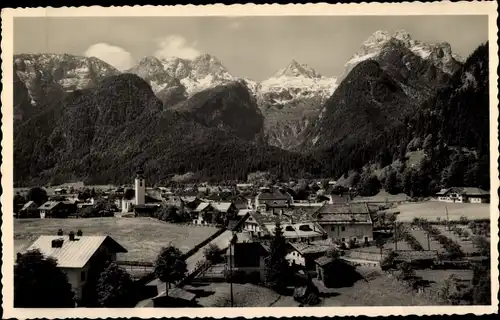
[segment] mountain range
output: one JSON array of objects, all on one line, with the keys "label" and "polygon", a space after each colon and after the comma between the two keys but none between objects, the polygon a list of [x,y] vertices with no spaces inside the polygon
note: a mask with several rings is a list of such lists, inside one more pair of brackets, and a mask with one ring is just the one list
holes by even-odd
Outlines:
[{"label": "mountain range", "polygon": [[[392,150],[400,149],[407,141],[404,128],[422,110],[436,108],[437,102],[450,97],[455,86],[481,82],[484,64],[472,71],[463,69],[474,64],[453,54],[449,44],[427,44],[412,39],[408,33],[400,30],[392,35],[378,30],[366,40],[346,64],[345,72],[337,78],[324,77],[308,66],[293,60],[268,79],[258,82],[233,76],[215,56],[205,54],[193,59],[144,57],[137,65],[122,73],[99,59],[73,56],[65,54],[23,54],[14,56],[15,163],[15,178],[18,183],[46,182],[52,180],[84,179],[95,182],[128,180],[134,166],[141,162],[162,182],[173,173],[195,172],[204,178],[213,177],[244,180],[246,174],[252,171],[269,170],[282,177],[338,175],[376,161],[384,148],[378,141],[390,135]],[[43,125],[49,119],[54,126]],[[466,132],[466,141],[472,133]]]}]

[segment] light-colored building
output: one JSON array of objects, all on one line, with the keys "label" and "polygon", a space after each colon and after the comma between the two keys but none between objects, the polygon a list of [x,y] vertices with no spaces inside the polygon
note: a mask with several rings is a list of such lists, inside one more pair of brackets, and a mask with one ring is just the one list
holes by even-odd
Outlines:
[{"label": "light-colored building", "polygon": [[335,204],[326,204],[317,210],[313,215],[314,220],[323,228],[328,235],[329,238],[343,242],[348,242],[352,240],[358,243],[365,243],[373,240],[373,223],[370,214],[369,206],[365,203],[337,203]]},{"label": "light-colored building", "polygon": [[45,256],[57,259],[58,267],[66,274],[74,292],[77,301],[82,299],[82,289],[87,282],[89,273],[97,265],[102,265],[101,262],[110,261],[116,261],[117,253],[127,253],[126,249],[109,236],[105,236],[49,235],[42,235],[32,244],[25,251],[37,249]]},{"label": "light-colored building", "polygon": [[145,203],[145,197],[146,189],[144,175],[144,171],[142,170],[138,170],[136,174],[135,181],[135,205],[144,205]]},{"label": "light-colored building", "polygon": [[443,202],[456,203],[490,203],[490,192],[474,187],[451,187],[453,188],[442,189],[434,196],[435,200]]},{"label": "light-colored building", "polygon": [[281,209],[288,208],[293,202],[293,200],[289,193],[284,192],[274,191],[275,192],[268,190],[270,189],[266,189],[261,192],[255,197],[255,203],[254,205],[256,210],[267,211],[272,210],[276,210],[280,211]]}]

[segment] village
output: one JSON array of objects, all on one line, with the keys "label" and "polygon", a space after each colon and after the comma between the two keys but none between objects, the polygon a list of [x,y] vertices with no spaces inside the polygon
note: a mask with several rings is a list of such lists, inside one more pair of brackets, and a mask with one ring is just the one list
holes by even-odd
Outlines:
[{"label": "village", "polygon": [[[104,261],[111,262],[130,277],[133,289],[127,294],[127,307],[192,307],[381,305],[477,304],[485,301],[479,300],[477,290],[490,290],[479,279],[488,275],[490,248],[489,192],[473,187],[455,187],[441,190],[430,199],[413,199],[405,194],[392,195],[382,190],[374,197],[360,197],[353,189],[329,180],[311,181],[307,186],[308,194],[297,195],[293,190],[294,181],[262,185],[250,183],[230,185],[191,184],[180,187],[148,187],[145,171],[138,170],[130,186],[86,186],[81,183],[47,188],[39,187],[16,189],[14,217],[15,249],[18,259],[31,250],[38,250],[42,255],[56,259],[58,267],[66,274],[72,289],[76,306],[91,306],[88,287],[103,270]],[[168,271],[165,277],[160,257],[168,253],[172,255]],[[267,285],[272,274],[281,285]],[[180,260],[183,266],[178,271],[175,267]],[[279,254],[286,265],[280,266]]]}]

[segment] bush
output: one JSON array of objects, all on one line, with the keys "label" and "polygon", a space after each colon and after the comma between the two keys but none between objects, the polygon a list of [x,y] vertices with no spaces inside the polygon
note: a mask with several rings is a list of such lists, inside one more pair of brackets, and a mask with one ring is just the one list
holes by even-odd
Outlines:
[{"label": "bush", "polygon": [[390,250],[387,256],[381,260],[380,265],[381,269],[384,271],[391,269],[394,265],[394,259],[396,258],[397,254],[392,250]]}]

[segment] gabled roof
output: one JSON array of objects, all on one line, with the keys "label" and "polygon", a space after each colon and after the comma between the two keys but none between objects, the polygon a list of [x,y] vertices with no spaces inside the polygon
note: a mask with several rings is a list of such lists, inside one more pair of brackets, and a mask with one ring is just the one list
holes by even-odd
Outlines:
[{"label": "gabled roof", "polygon": [[200,212],[211,207],[215,210],[221,212],[227,212],[230,208],[232,204],[231,202],[203,202],[199,204],[195,210],[196,212]]},{"label": "gabled roof", "polygon": [[32,206],[36,206],[36,203],[33,201],[28,201],[28,202],[24,204],[24,206],[20,209],[22,210],[26,210],[30,208]]},{"label": "gabled roof", "polygon": [[227,212],[230,208],[232,204],[231,202],[212,202],[211,204],[214,209],[220,212]]},{"label": "gabled roof", "polygon": [[347,223],[372,223],[369,209],[366,203],[348,203],[344,204],[326,204],[317,210],[313,215],[316,220],[320,222]]},{"label": "gabled roof", "polygon": [[288,200],[290,199],[290,195],[288,193],[276,192],[262,192],[257,195],[259,201],[272,200]]},{"label": "gabled roof", "polygon": [[[79,237],[75,235],[75,241],[70,241],[68,235],[62,236],[42,235],[32,244],[25,250],[39,249],[42,254],[57,259],[58,266],[64,268],[80,268],[84,267],[97,250],[103,245],[107,246],[117,253],[125,253],[128,251],[109,236],[105,235],[101,236],[83,236]],[[57,239],[64,239],[62,247],[58,248],[52,248],[52,241]]]},{"label": "gabled roof", "polygon": [[453,188],[442,189],[437,193],[436,194],[437,196],[444,195],[448,194],[450,192],[454,192],[468,196],[485,196],[490,195],[489,191],[482,190],[481,188],[473,187],[451,187]]},{"label": "gabled roof", "polygon": [[50,210],[54,208],[62,202],[56,201],[47,201],[39,207],[37,208],[40,210]]},{"label": "gabled roof", "polygon": [[202,202],[200,203],[199,203],[195,210],[195,212],[200,212],[204,210],[210,206],[210,203],[206,202]]},{"label": "gabled roof", "polygon": [[326,244],[322,243],[310,243],[310,244],[302,242],[297,242],[299,243],[290,243],[291,246],[302,255],[306,254],[317,253],[325,252],[329,249],[331,245]]},{"label": "gabled roof", "polygon": [[446,189],[441,189],[440,191],[435,194],[437,195],[444,195],[451,189],[449,188],[444,188]]},{"label": "gabled roof", "polygon": [[315,264],[316,263],[321,266],[324,266],[332,262],[333,262],[333,258],[327,257],[328,256],[323,256],[315,260]]}]

